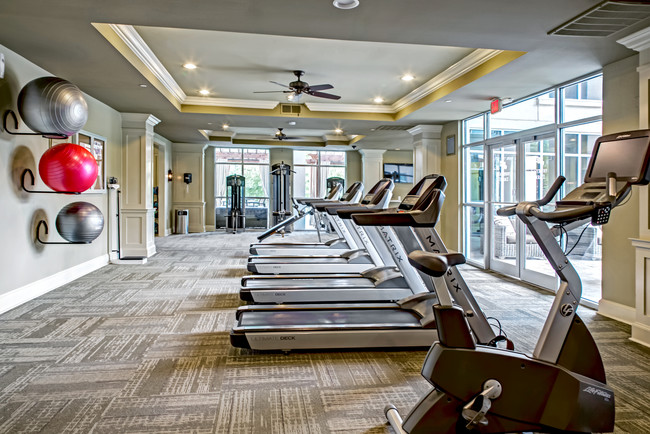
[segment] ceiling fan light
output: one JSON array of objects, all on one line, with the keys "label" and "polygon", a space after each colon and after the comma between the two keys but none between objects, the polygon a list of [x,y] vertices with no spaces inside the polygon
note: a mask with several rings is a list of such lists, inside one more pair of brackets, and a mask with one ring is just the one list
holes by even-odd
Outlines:
[{"label": "ceiling fan light", "polygon": [[358,6],[359,4],[359,0],[333,0],[333,4],[336,8],[343,9],[352,9]]}]

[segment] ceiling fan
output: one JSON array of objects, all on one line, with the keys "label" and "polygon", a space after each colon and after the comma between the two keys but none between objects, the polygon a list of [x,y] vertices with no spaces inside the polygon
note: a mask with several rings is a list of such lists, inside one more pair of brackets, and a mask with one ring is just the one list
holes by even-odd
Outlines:
[{"label": "ceiling fan", "polygon": [[277,91],[257,91],[253,93],[284,93],[293,94],[294,98],[302,94],[305,94],[317,97],[338,100],[342,97],[333,94],[322,92],[320,91],[334,88],[329,84],[323,84],[310,86],[307,82],[302,81],[300,77],[304,75],[304,71],[300,70],[296,70],[292,72],[297,78],[298,80],[290,82],[288,86],[271,80],[270,82],[286,88],[289,90]]},{"label": "ceiling fan", "polygon": [[278,128],[274,136],[274,138],[281,141],[286,140],[298,140],[303,139],[300,137],[295,137],[287,136],[287,135],[283,133],[283,128]]}]

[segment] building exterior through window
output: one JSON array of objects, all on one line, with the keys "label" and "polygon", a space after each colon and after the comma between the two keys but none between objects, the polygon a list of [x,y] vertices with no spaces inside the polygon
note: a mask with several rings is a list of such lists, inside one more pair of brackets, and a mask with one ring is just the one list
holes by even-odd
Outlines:
[{"label": "building exterior through window", "polygon": [[[463,251],[470,263],[506,274],[552,290],[557,289],[557,279],[534,239],[516,217],[507,218],[495,215],[498,209],[524,200],[534,200],[543,196],[558,175],[567,177],[560,196],[582,184],[595,139],[602,135],[602,75],[594,75],[560,86],[506,105],[501,112],[494,114],[486,112],[463,121],[462,174],[463,185],[462,202]],[[595,305],[601,297],[601,252],[602,234],[598,227],[587,225],[563,234],[561,242],[583,279],[583,296],[585,303]]]}]

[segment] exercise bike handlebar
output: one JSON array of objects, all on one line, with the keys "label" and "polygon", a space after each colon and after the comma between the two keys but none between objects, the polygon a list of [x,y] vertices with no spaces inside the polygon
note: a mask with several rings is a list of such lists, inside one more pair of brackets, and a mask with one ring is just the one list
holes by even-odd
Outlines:
[{"label": "exercise bike handlebar", "polygon": [[558,210],[549,212],[545,212],[539,209],[539,207],[534,205],[527,210],[527,214],[535,217],[540,220],[555,223],[563,223],[590,217],[593,212],[599,207],[596,203],[591,205],[586,205],[564,210]]},{"label": "exercise bike handlebar", "polygon": [[[557,193],[562,185],[566,179],[564,176],[558,176],[547,192],[544,197],[535,201],[529,202],[531,205],[536,206],[537,210],[541,213],[540,207],[545,205],[549,203]],[[516,211],[517,205],[513,205],[498,209],[496,213],[499,216],[510,216],[515,215]],[[551,214],[550,212],[545,214]],[[541,217],[535,216],[541,219]]]}]

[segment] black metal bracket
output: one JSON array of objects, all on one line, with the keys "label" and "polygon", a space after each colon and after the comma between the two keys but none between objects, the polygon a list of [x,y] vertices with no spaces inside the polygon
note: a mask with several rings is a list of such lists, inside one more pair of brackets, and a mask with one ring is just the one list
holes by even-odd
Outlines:
[{"label": "black metal bracket", "polygon": [[45,138],[52,139],[66,139],[70,136],[66,135],[57,133],[46,133],[42,132],[28,133],[22,133],[14,131],[10,131],[7,125],[7,121],[9,116],[13,117],[14,126],[14,130],[18,130],[18,121],[15,113],[11,110],[7,110],[4,114],[3,119],[3,127],[5,131],[9,134],[14,135],[31,135],[29,136],[39,135]]},{"label": "black metal bracket", "polygon": [[47,223],[43,220],[40,220],[36,227],[36,240],[42,244],[57,244],[61,245],[70,244],[89,244],[89,242],[50,242],[41,240],[40,235],[40,230],[41,226],[45,226],[45,235],[49,235],[48,227]]},{"label": "black metal bracket", "polygon": [[21,178],[21,186],[24,191],[28,193],[56,194],[72,194],[79,195],[81,192],[65,191],[44,191],[28,190],[25,186],[25,177],[28,173],[30,177],[31,186],[35,186],[34,185],[35,180],[33,172],[29,169],[25,169],[22,173]]}]

